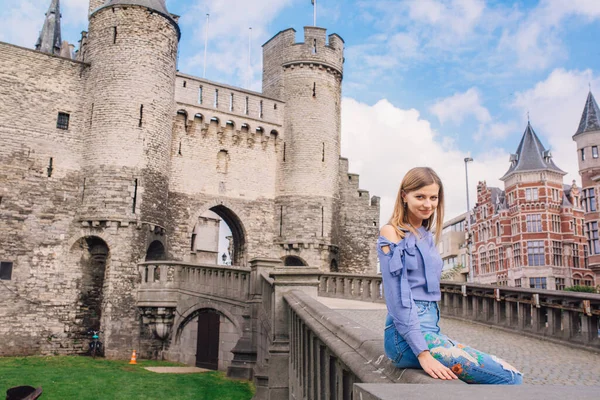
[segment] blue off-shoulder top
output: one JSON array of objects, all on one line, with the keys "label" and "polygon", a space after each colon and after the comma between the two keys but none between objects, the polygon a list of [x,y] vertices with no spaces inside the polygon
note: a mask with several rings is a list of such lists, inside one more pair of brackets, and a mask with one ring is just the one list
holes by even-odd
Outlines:
[{"label": "blue off-shoulder top", "polygon": [[[417,310],[414,300],[431,301],[439,301],[441,297],[440,286],[440,280],[443,263],[435,245],[432,233],[421,226],[417,230],[419,237],[415,236],[411,231],[406,231],[405,238],[395,243],[382,236],[378,238],[377,247],[388,314],[392,317],[396,330],[406,341],[415,355],[429,349],[421,331]],[[382,250],[386,246],[390,246],[387,254]]]}]

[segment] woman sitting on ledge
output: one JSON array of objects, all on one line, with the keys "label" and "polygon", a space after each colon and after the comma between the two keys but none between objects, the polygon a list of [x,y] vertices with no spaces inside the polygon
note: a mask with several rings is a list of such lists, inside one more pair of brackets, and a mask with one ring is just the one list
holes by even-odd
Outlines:
[{"label": "woman sitting on ledge", "polygon": [[384,343],[386,354],[398,368],[421,368],[433,378],[444,379],[460,379],[468,383],[489,384],[522,384],[522,374],[503,360],[463,345],[440,333],[438,302],[441,298],[440,280],[443,263],[435,245],[431,227],[436,229],[435,242],[440,239],[443,222],[444,190],[438,175],[430,168],[412,168],[404,178],[399,189],[392,217],[388,225],[382,227],[377,245],[388,312],[386,320]]}]

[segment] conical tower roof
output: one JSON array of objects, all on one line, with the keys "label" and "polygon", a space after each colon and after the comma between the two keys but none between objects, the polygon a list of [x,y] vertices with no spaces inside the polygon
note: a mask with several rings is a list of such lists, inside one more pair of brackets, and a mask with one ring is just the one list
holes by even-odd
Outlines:
[{"label": "conical tower roof", "polygon": [[60,4],[59,0],[51,0],[51,1],[41,32],[35,46],[36,50],[52,54],[59,55],[61,43],[62,42],[61,35],[60,21],[61,17],[60,10]]},{"label": "conical tower roof", "polygon": [[556,166],[552,160],[551,153],[543,145],[532,128],[529,121],[520,143],[515,154],[511,154],[511,165],[509,169],[501,179],[504,181],[510,176],[515,173],[538,171],[548,170],[565,175],[567,174]]},{"label": "conical tower roof", "polygon": [[578,129],[574,136],[587,132],[592,131],[596,131],[600,130],[600,110],[590,89],[584,108]]}]

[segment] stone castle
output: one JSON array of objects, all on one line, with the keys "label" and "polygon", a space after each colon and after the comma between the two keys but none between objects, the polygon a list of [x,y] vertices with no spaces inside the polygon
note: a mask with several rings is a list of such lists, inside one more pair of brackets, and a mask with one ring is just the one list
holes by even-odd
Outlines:
[{"label": "stone castle", "polygon": [[376,271],[375,243],[379,222],[379,198],[359,189],[359,176],[348,172],[348,160],[340,156],[340,117],[344,43],[341,37],[317,27],[305,27],[303,42],[297,43],[294,29],[283,30],[263,45],[263,93],[258,93],[202,79],[179,72],[176,65],[180,29],[177,16],[168,13],[164,0],[90,0],[88,32],[83,32],[77,53],[60,36],[60,1],[52,0],[35,50],[0,42],[0,286],[0,355],[82,352],[87,344],[86,330],[102,328],[107,356],[127,358],[142,336],[141,312],[136,302],[141,279],[138,263],[153,260],[217,264],[216,240],[218,224],[205,214],[210,210],[223,219],[232,230],[232,265],[246,268],[253,259],[276,259],[284,265],[316,267],[325,272],[366,273]]}]

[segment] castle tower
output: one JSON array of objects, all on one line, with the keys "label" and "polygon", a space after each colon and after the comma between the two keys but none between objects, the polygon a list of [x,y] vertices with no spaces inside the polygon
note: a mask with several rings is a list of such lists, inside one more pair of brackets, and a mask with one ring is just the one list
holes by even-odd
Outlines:
[{"label": "castle tower", "polygon": [[175,111],[174,93],[177,49],[180,32],[176,22],[166,9],[164,0],[109,0],[99,7],[93,8],[89,17],[89,31],[86,41],[85,62],[90,64],[88,79],[88,108],[87,131],[83,140],[83,178],[82,203],[79,219],[85,227],[90,227],[88,235],[97,237],[110,236],[113,244],[108,247],[107,259],[111,260],[104,279],[101,329],[105,331],[106,356],[121,358],[126,357],[136,339],[132,333],[138,331],[138,323],[135,290],[139,277],[137,264],[158,240],[163,248],[167,247],[164,235],[167,211],[169,161],[173,118]]},{"label": "castle tower", "polygon": [[600,208],[598,201],[600,197],[600,110],[590,90],[587,98],[578,129],[572,138],[576,142],[578,155],[579,171],[582,181],[582,203],[584,211],[584,220],[588,241],[588,265],[596,273],[596,278],[600,277],[600,244],[599,240]]},{"label": "castle tower", "polygon": [[82,215],[93,219],[116,220],[136,220],[159,226],[165,226],[168,180],[167,176],[174,104],[174,89],[177,47],[180,34],[178,25],[166,9],[164,0],[108,0],[101,6],[90,2],[89,29],[85,61],[91,64],[89,80],[91,92],[89,126],[90,133],[86,139],[84,154],[86,180]]},{"label": "castle tower", "polygon": [[286,103],[285,136],[281,154],[276,203],[276,215],[280,217],[276,225],[281,245],[290,249],[289,255],[296,255],[309,265],[327,269],[338,246],[339,233],[334,231],[334,223],[339,205],[339,190],[341,103],[341,86],[343,70],[343,40],[335,33],[326,38],[326,30],[318,27],[304,27],[304,42],[295,44],[295,30],[289,29],[281,32],[263,45],[263,94],[280,99]]},{"label": "castle tower", "polygon": [[60,0],[51,0],[49,8],[46,14],[44,23],[38,39],[35,46],[35,50],[56,55],[59,55],[61,51],[61,34],[60,21],[61,17],[60,8]]}]

